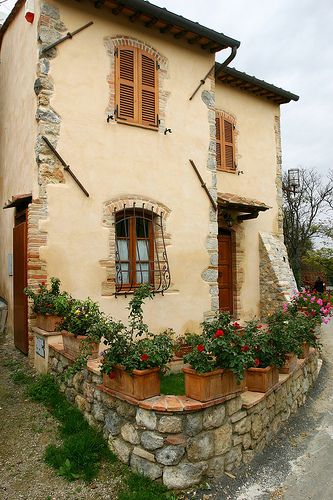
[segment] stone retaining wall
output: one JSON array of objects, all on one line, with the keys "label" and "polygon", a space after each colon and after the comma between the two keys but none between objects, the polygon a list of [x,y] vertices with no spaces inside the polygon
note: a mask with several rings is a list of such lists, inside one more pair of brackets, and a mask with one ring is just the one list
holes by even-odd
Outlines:
[{"label": "stone retaining wall", "polygon": [[[290,375],[280,375],[279,382],[270,392],[265,394],[246,392],[222,403],[205,408],[193,404],[190,411],[192,399],[182,398],[190,403],[182,406],[164,404],[164,412],[146,408],[156,406],[156,398],[136,404],[114,397],[101,385],[102,379],[98,373],[97,364],[89,363],[88,369],[71,377],[68,382],[62,384],[62,388],[67,398],[79,408],[92,426],[102,431],[111,448],[123,463],[129,464],[132,469],[155,480],[161,480],[168,488],[185,488],[201,482],[205,478],[217,477],[251,461],[256,454],[262,451],[286,420],[305,402],[308,391],[317,377],[318,354],[312,349],[309,358],[298,362],[297,369]],[[52,346],[49,355],[49,371],[55,375],[62,374],[70,362],[61,351],[61,347]],[[175,402],[178,398],[170,396],[171,400]]]}]

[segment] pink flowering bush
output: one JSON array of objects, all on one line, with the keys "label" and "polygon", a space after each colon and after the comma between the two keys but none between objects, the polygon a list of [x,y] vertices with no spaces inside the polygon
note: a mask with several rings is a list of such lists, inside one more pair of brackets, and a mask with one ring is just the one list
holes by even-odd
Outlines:
[{"label": "pink flowering bush", "polygon": [[322,323],[327,324],[330,320],[333,314],[333,304],[331,303],[330,296],[326,294],[321,294],[304,290],[295,294],[290,304],[284,304],[283,307],[284,312],[296,313],[297,311],[301,311],[306,317],[315,319],[318,324]]}]

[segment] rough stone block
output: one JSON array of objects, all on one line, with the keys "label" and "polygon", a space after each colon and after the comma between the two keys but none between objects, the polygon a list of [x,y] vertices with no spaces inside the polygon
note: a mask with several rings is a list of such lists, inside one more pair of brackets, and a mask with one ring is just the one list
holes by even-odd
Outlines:
[{"label": "rough stone block", "polygon": [[230,416],[241,410],[242,406],[242,401],[241,397],[235,397],[227,402],[226,405],[226,412],[228,416]]},{"label": "rough stone block", "polygon": [[228,451],[229,451],[232,445],[232,427],[230,423],[227,423],[222,426],[214,431],[213,431],[215,446],[215,454],[218,455],[222,455]]},{"label": "rough stone block", "polygon": [[186,434],[190,436],[194,436],[200,432],[203,428],[203,414],[202,412],[198,412],[198,413],[186,415],[184,423],[184,427]]},{"label": "rough stone block", "polygon": [[223,405],[217,405],[219,406],[214,406],[205,410],[203,414],[203,428],[205,429],[209,429],[219,427],[221,426],[225,417],[225,406]]},{"label": "rough stone block", "polygon": [[119,416],[116,411],[112,410],[110,410],[106,413],[105,420],[105,426],[106,428],[113,436],[119,434],[121,428],[122,420]]},{"label": "rough stone block", "polygon": [[123,439],[128,442],[132,444],[139,444],[140,442],[140,436],[136,428],[130,423],[124,423],[126,424],[121,427],[121,434]]},{"label": "rough stone block", "polygon": [[206,432],[190,439],[189,439],[187,447],[187,454],[188,458],[191,462],[196,461],[205,460],[212,457],[214,454],[214,436],[212,432]]},{"label": "rough stone block", "polygon": [[151,462],[155,462],[155,455],[141,448],[136,446],[133,450],[133,454],[134,454],[141,457],[142,458]]},{"label": "rough stone block", "polygon": [[145,449],[150,450],[154,450],[162,447],[164,443],[164,441],[163,437],[155,432],[149,431],[144,431],[141,436],[141,443]]},{"label": "rough stone block", "polygon": [[238,411],[238,412],[231,415],[230,419],[232,423],[235,423],[247,416],[247,412],[245,411]]},{"label": "rough stone block", "polygon": [[234,429],[235,433],[242,434],[246,434],[244,433],[250,432],[251,428],[251,416],[248,416],[246,417],[234,424]]},{"label": "rough stone block", "polygon": [[155,463],[153,463],[133,453],[130,459],[130,466],[134,471],[138,473],[146,476],[153,480],[155,480],[162,476],[162,467]]},{"label": "rough stone block", "polygon": [[185,448],[181,446],[165,446],[165,447],[156,451],[155,455],[157,462],[158,462],[164,465],[177,465],[180,461],[184,455],[185,451]]},{"label": "rough stone block", "polygon": [[108,441],[108,443],[109,447],[122,462],[128,464],[130,456],[132,450],[132,446],[124,441],[124,440],[118,437],[117,438],[111,437],[110,437]]},{"label": "rough stone block", "polygon": [[263,429],[262,422],[260,415],[256,414],[252,416],[252,418],[251,435],[253,439],[257,439],[259,438],[261,434]]},{"label": "rough stone block", "polygon": [[217,457],[215,457],[209,460],[208,464],[207,475],[209,477],[216,478],[221,477],[224,471],[224,466],[225,458],[221,456]]},{"label": "rough stone block", "polygon": [[157,427],[158,431],[165,433],[174,433],[176,434],[181,432],[182,430],[182,418],[177,416],[162,416],[159,421]]},{"label": "rough stone block", "polygon": [[157,418],[155,413],[154,412],[138,408],[136,414],[136,420],[137,424],[150,430],[155,430],[157,425]]},{"label": "rough stone block", "polygon": [[177,466],[165,467],[163,473],[163,482],[168,488],[173,489],[181,489],[189,487],[195,484],[201,483],[202,475],[208,468],[208,464],[203,462],[194,464],[190,463],[183,463]]}]

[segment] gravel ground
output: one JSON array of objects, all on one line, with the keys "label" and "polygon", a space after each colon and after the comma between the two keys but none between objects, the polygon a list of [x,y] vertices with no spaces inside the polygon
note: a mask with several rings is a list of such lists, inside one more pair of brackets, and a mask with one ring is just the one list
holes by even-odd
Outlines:
[{"label": "gravel ground", "polygon": [[14,383],[9,375],[13,368],[13,363],[17,362],[23,368],[29,371],[27,358],[14,348],[10,339],[0,335],[0,500],[51,500],[98,499],[111,500],[116,499],[121,479],[114,477],[114,465],[103,463],[98,480],[88,485],[82,481],[68,482],[56,475],[55,471],[43,462],[43,456],[45,448],[48,444],[57,443],[57,422],[47,411],[44,406],[34,403],[26,398],[23,385]]}]

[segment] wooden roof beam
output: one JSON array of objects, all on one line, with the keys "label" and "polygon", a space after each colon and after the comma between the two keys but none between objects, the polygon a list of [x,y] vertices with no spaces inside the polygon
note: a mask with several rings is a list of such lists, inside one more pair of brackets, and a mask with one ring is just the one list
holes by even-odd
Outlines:
[{"label": "wooden roof beam", "polygon": [[193,44],[197,43],[202,37],[203,36],[200,35],[196,36],[190,39],[188,39],[188,43],[192,45]]},{"label": "wooden roof beam", "polygon": [[182,30],[184,31],[181,31],[175,34],[174,37],[174,38],[179,39],[180,39],[185,36],[188,32],[187,30]]},{"label": "wooden roof beam", "polygon": [[140,11],[135,11],[137,12],[133,12],[135,13],[129,17],[130,22],[133,23],[141,16],[142,12]]},{"label": "wooden roof beam", "polygon": [[144,26],[147,28],[149,28],[156,24],[158,20],[157,18],[151,18],[149,21],[145,22]]},{"label": "wooden roof beam", "polygon": [[169,32],[174,26],[169,24],[165,25],[165,27],[161,28],[160,29],[160,33],[164,34]]}]

